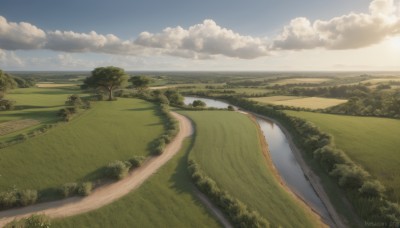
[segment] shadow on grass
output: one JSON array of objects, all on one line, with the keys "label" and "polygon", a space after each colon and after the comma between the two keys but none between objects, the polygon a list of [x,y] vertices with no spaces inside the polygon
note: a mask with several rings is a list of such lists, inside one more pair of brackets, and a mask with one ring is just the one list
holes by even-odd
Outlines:
[{"label": "shadow on grass", "polygon": [[192,149],[194,145],[195,139],[195,135],[193,135],[188,139],[185,140],[190,140],[190,144],[188,148],[183,152],[178,152],[180,153],[184,153],[184,156],[180,157],[177,163],[177,165],[174,171],[169,180],[169,181],[172,185],[171,186],[178,194],[186,193],[190,195],[192,200],[196,205],[201,207],[205,209],[207,212],[211,214],[204,204],[197,197],[194,192],[196,188],[193,182],[192,181],[188,168],[188,161],[190,152]]},{"label": "shadow on grass", "polygon": [[16,105],[14,110],[18,110],[19,112],[19,110],[34,109],[52,108],[60,107],[64,107],[66,105],[62,105],[48,106],[43,106],[27,105]]},{"label": "shadow on grass", "polygon": [[153,107],[148,107],[146,108],[138,108],[126,109],[123,111],[144,111],[153,110]]},{"label": "shadow on grass", "polygon": [[89,173],[83,177],[78,180],[78,182],[88,182],[86,181],[96,182],[100,180],[105,179],[106,169],[106,165],[108,164],[104,164],[104,166],[100,167]]},{"label": "shadow on grass", "polygon": [[82,92],[81,91],[79,88],[71,87],[72,88],[67,87],[63,88],[38,88],[38,91],[31,91],[31,89],[28,93],[28,91],[15,91],[9,94],[27,94],[25,95],[35,94],[54,95],[59,95],[63,94],[68,95],[78,93]]}]

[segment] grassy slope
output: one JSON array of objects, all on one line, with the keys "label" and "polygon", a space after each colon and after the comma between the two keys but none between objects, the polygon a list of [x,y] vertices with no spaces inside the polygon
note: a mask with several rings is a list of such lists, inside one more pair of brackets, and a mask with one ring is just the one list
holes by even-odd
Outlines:
[{"label": "grassy slope", "polygon": [[374,176],[378,178],[389,190],[392,199],[400,201],[400,178],[397,173],[400,173],[400,142],[397,137],[400,131],[400,121],[391,119],[370,117],[359,117],[335,115],[305,112],[301,112],[287,111],[289,114],[306,119],[314,123],[324,131],[333,135],[337,146],[342,149],[356,162],[360,164]]},{"label": "grassy slope", "polygon": [[[7,94],[6,98],[16,101],[16,110],[1,112],[0,118],[0,122],[6,122],[11,120],[30,119],[40,120],[41,124],[12,133],[0,137],[0,142],[12,139],[17,135],[24,132],[27,132],[44,124],[56,122],[58,120],[57,113],[59,109],[63,108],[68,96],[80,92],[77,88],[26,88],[22,89],[16,89]],[[19,107],[25,107],[21,111]]]},{"label": "grassy slope", "polygon": [[191,181],[187,169],[187,154],[191,140],[187,139],[181,151],[138,189],[125,197],[111,204],[92,212],[87,213],[69,218],[53,221],[54,227],[218,227],[219,225],[196,198],[193,194]]},{"label": "grassy slope", "polygon": [[143,155],[148,153],[147,145],[163,132],[163,125],[159,117],[155,115],[155,105],[144,101],[135,99],[120,99],[114,102],[97,102],[93,108],[87,111],[69,123],[60,125],[43,135],[38,136],[16,145],[0,149],[0,191],[15,186],[22,189],[26,188],[41,189],[58,186],[67,182],[71,182],[83,179],[93,179],[96,175],[99,167],[105,166],[110,162],[117,159],[126,159],[134,155]]},{"label": "grassy slope", "polygon": [[316,223],[308,212],[297,203],[295,199],[291,196],[282,188],[269,168],[267,163],[262,153],[256,127],[252,121],[245,115],[233,112],[221,111],[212,111],[192,112],[188,111],[182,113],[190,117],[196,124],[197,135],[191,155],[208,175],[217,182],[220,187],[228,192],[262,214],[271,224],[286,227],[316,227]]}]

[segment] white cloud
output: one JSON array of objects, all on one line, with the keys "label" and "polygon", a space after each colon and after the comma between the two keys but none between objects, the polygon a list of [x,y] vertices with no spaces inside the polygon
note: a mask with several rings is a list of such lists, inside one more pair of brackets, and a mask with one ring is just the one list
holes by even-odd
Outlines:
[{"label": "white cloud", "polygon": [[352,49],[366,47],[380,42],[387,37],[400,32],[400,17],[395,14],[397,8],[392,0],[374,0],[370,3],[369,14],[359,13],[353,13],[333,18],[327,21],[317,20],[312,24],[307,18],[296,18],[291,21],[289,25],[285,26],[281,34],[277,36],[273,43],[273,47],[277,49],[309,49],[319,47],[329,49]]},{"label": "white cloud", "polygon": [[263,39],[240,35],[231,30],[222,27],[218,25],[212,20],[203,20],[203,23],[192,26],[187,29],[183,29],[182,27],[168,28],[164,29],[161,33],[153,34],[146,32],[141,33],[135,41],[136,44],[148,47],[164,49],[166,53],[179,56],[187,56],[193,58],[209,58],[215,55],[221,55],[238,58],[249,59],[256,58],[262,56],[268,55],[268,51],[267,42]]},{"label": "white cloud", "polygon": [[24,22],[17,23],[9,22],[4,17],[0,16],[0,48],[6,50],[29,49],[37,49],[41,47],[46,39],[46,35],[44,31],[31,24]]},{"label": "white cloud", "polygon": [[8,51],[0,49],[0,65],[6,67],[11,67],[15,68],[22,67],[25,65],[24,61],[20,58],[12,51]]},{"label": "white cloud", "polygon": [[72,53],[100,53],[125,56],[143,57],[166,56],[173,56],[190,59],[210,59],[219,58],[223,56],[240,59],[252,59],[269,55],[277,50],[295,50],[321,48],[330,49],[352,49],[366,47],[380,42],[386,38],[400,33],[400,18],[399,3],[395,4],[394,0],[373,0],[370,4],[368,13],[351,13],[333,18],[329,20],[317,20],[312,22],[304,17],[295,18],[271,41],[258,37],[242,35],[232,30],[220,26],[212,20],[205,20],[201,23],[185,28],[180,27],[166,28],[158,33],[141,32],[137,38],[132,40],[123,40],[112,34],[103,35],[93,31],[86,33],[79,33],[72,31],[45,31],[31,24],[24,22],[16,23],[7,21],[4,17],[0,16],[0,49],[7,50],[19,50],[42,49]]}]

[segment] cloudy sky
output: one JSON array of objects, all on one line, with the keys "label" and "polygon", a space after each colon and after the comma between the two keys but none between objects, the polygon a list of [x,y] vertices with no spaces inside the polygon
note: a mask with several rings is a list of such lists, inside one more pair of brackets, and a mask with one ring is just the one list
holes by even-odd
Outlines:
[{"label": "cloudy sky", "polygon": [[73,0],[65,1],[43,0],[38,1],[26,0],[0,0],[0,68],[4,70],[90,70],[97,66],[114,65],[130,70],[206,70],[292,71],[297,70],[311,71],[332,70],[349,71],[400,70],[400,0],[269,0],[148,0],[144,1],[122,0]]}]

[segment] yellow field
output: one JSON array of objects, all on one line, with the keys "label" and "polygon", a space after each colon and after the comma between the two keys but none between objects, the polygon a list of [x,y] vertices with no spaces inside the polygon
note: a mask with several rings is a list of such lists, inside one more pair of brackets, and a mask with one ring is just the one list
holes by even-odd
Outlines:
[{"label": "yellow field", "polygon": [[308,83],[317,84],[331,80],[330,78],[291,78],[289,79],[285,79],[274,82],[272,84],[284,85],[289,84],[295,84]]},{"label": "yellow field", "polygon": [[252,98],[250,99],[261,103],[263,103],[277,105],[291,106],[296,107],[314,109],[323,109],[341,104],[347,102],[347,100],[339,99],[326,98],[314,97],[307,97],[285,96],[269,96],[271,97],[266,97]]},{"label": "yellow field", "polygon": [[65,84],[49,83],[38,83],[35,85],[39,88],[50,88],[65,87],[75,86],[78,84]]},{"label": "yellow field", "polygon": [[368,83],[375,84],[384,82],[397,81],[395,82],[400,81],[400,77],[391,77],[387,78],[378,78],[370,79],[362,82],[364,83]]}]

